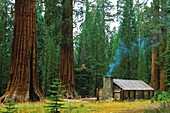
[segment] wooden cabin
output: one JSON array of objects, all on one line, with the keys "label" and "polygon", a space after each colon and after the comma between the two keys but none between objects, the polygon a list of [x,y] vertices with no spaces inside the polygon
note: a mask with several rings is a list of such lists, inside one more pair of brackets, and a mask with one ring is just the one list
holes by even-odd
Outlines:
[{"label": "wooden cabin", "polygon": [[149,99],[153,97],[154,93],[154,89],[147,84],[141,80],[129,80],[117,79],[113,79],[113,77],[106,77],[108,76],[104,77],[103,86],[102,99],[106,100],[110,98],[114,98],[114,100],[127,100],[144,99]]}]

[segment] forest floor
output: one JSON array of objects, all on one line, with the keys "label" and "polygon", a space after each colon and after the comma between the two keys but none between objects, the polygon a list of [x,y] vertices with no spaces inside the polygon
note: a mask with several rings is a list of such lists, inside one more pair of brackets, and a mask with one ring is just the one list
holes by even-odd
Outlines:
[{"label": "forest floor", "polygon": [[[154,109],[159,107],[160,105],[161,104],[157,102],[155,103],[151,103],[151,101],[147,100],[140,100],[128,102],[104,102],[94,101],[88,102],[90,101],[71,100],[66,100],[65,104],[63,105],[68,109],[62,110],[61,109],[61,113],[143,113],[148,109]],[[18,112],[16,113],[46,113],[45,110],[46,108],[43,106],[47,105],[43,102],[34,102],[30,103],[17,103],[16,105],[18,108]],[[0,104],[0,108],[5,105]]]}]

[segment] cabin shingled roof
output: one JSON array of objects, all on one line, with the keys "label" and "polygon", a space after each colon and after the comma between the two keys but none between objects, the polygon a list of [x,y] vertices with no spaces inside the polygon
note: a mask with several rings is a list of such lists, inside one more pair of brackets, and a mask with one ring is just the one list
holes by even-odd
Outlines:
[{"label": "cabin shingled roof", "polygon": [[114,83],[124,90],[155,90],[147,84],[141,80],[129,80],[117,79],[113,79],[113,83]]}]

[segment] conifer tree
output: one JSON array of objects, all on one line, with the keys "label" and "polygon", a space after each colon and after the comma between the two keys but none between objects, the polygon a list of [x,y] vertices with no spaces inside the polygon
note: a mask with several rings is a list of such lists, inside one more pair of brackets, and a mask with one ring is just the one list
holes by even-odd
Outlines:
[{"label": "conifer tree", "polygon": [[59,72],[59,48],[60,50],[59,45],[61,34],[61,23],[62,25],[61,18],[61,1],[59,0],[58,1],[54,0],[45,0],[45,8],[44,23],[45,27],[44,48],[44,52],[42,56],[43,63],[42,70],[43,68],[42,73],[43,74],[42,81],[43,81],[42,84],[44,92],[44,95],[47,96],[49,95],[49,91],[45,89],[49,89],[50,87],[50,85],[56,76]]},{"label": "conifer tree", "polygon": [[164,83],[167,89],[170,90],[170,62],[169,64],[170,60],[170,41],[168,37],[168,40],[166,41],[168,41],[165,55],[165,67],[166,71],[165,69],[166,77],[165,83]]},{"label": "conifer tree", "polygon": [[146,37],[146,33],[143,33],[144,29],[145,28],[141,28],[141,24],[146,23],[144,22],[149,20],[143,19],[144,17],[143,13],[142,15],[144,9],[145,9],[147,2],[145,4],[145,1],[141,3],[139,2],[141,1],[137,0],[135,6],[134,6],[136,14],[137,22],[137,35],[138,35],[136,44],[138,45],[139,54],[138,56],[137,75],[137,79],[142,80],[143,80],[148,83],[150,82],[149,77],[150,79],[150,70],[148,69],[150,66],[150,62],[148,66],[149,58],[151,57],[147,57],[147,53],[149,53],[148,51],[150,50],[148,45],[149,45],[148,43],[149,37]]},{"label": "conifer tree", "polygon": [[118,37],[121,38],[119,39],[125,43],[125,47],[126,47],[128,51],[125,55],[124,53],[122,60],[120,64],[120,68],[118,70],[118,74],[122,76],[124,78],[130,79],[135,78],[137,78],[137,61],[136,63],[138,56],[138,49],[134,44],[136,40],[137,36],[136,21],[135,17],[134,8],[133,4],[134,4],[133,0],[126,0],[122,1],[118,1],[118,12],[123,12],[119,15],[121,19],[120,21],[120,25],[118,33]]},{"label": "conifer tree", "polygon": [[61,109],[63,105],[61,98],[62,98],[62,94],[65,92],[60,89],[62,88],[61,84],[58,79],[55,79],[50,86],[50,90],[49,91],[50,93],[49,98],[50,102],[46,103],[49,105],[46,106],[48,111],[51,113],[60,113],[60,110],[58,109]]},{"label": "conifer tree", "polygon": [[158,0],[153,0],[153,13],[152,26],[154,26],[152,30],[152,63],[151,68],[152,66],[151,75],[151,86],[156,90],[161,89],[159,90],[165,91],[165,78],[166,80],[165,73],[165,52],[167,44],[166,45],[167,40],[166,40],[167,35],[166,14],[166,7],[167,1],[165,0],[160,1]]},{"label": "conifer tree", "polygon": [[62,35],[60,49],[60,61],[59,78],[59,79],[63,86],[64,84],[63,90],[65,90],[64,96],[67,98],[78,98],[78,97],[77,93],[75,89],[74,76],[74,58],[73,37],[73,0],[63,0],[62,3],[62,29],[61,31]]},{"label": "conifer tree", "polygon": [[1,33],[0,38],[0,96],[2,96],[2,95],[5,91],[7,84],[7,78],[9,71],[10,58],[11,48],[10,48],[12,40],[13,34],[13,10],[14,4],[9,0],[1,0],[0,3],[0,29],[1,27],[0,31],[0,35]]},{"label": "conifer tree", "polygon": [[[38,45],[37,43],[38,55],[38,59],[39,75],[39,79],[41,87],[43,91],[44,94],[43,85],[43,76],[45,71],[44,66],[45,68],[44,63],[45,65],[44,61],[45,45],[45,32],[46,34],[45,22],[43,14],[44,12],[43,7],[44,9],[43,3],[42,5],[41,1],[37,1],[36,6],[36,17],[37,21],[36,26],[37,27],[36,32],[37,39]],[[45,94],[44,95],[45,97]]]},{"label": "conifer tree", "polygon": [[167,43],[167,27],[168,27],[166,22],[167,20],[167,15],[166,17],[167,13],[166,9],[167,1],[168,0],[161,0],[161,6],[160,4],[161,8],[161,13],[160,11],[161,19],[161,23],[162,25],[160,29],[161,29],[161,33],[160,40],[159,38],[161,45],[160,43],[159,51],[160,67],[160,90],[162,91],[166,91],[165,84],[166,79],[165,66],[165,54]]},{"label": "conifer tree", "polygon": [[168,29],[167,38],[167,44],[165,54],[165,71],[166,77],[165,75],[166,80],[165,81],[165,85],[166,89],[170,91],[170,37],[169,39],[170,35],[170,30],[169,32],[170,28],[170,23],[169,25],[170,15],[169,17],[170,13],[170,7],[167,7],[166,10],[167,16],[166,21],[167,19],[167,29],[168,27],[167,31]]},{"label": "conifer tree", "polygon": [[148,80],[149,77],[147,71],[147,67],[146,69],[147,65],[147,61],[145,51],[142,47],[138,47],[140,48],[139,51],[139,55],[138,60],[137,64],[138,62],[137,75],[137,79],[142,80],[148,83],[149,83],[149,78]]}]

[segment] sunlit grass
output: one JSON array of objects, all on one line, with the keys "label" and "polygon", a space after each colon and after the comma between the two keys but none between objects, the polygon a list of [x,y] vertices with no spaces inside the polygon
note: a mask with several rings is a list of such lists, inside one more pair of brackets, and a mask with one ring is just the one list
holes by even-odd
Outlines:
[{"label": "sunlit grass", "polygon": [[[65,103],[65,108],[68,108],[61,111],[63,113],[142,113],[146,110],[144,109],[151,109],[155,108],[159,106],[159,103],[154,103],[152,104],[149,100],[145,101],[144,100],[142,101],[124,102],[96,102],[92,103],[88,102],[79,102]],[[18,107],[18,113],[45,113],[45,103],[43,102],[33,102],[31,103],[19,103],[15,105]],[[4,105],[0,104],[0,108],[1,107]]]},{"label": "sunlit grass", "polygon": [[28,103],[19,103],[15,105],[18,107],[18,113],[45,113],[45,106],[44,108],[45,104],[44,102],[32,102]]},{"label": "sunlit grass", "polygon": [[72,113],[77,113],[77,111],[81,113],[90,113],[88,112],[93,113],[129,113],[127,112],[132,113],[142,113],[146,110],[144,109],[152,109],[156,107],[158,107],[159,103],[150,104],[152,103],[149,101],[135,101],[133,102],[107,102],[91,103],[84,103],[84,107],[79,107],[82,103],[72,103],[68,104],[71,106],[75,106],[75,109],[72,110]]}]

